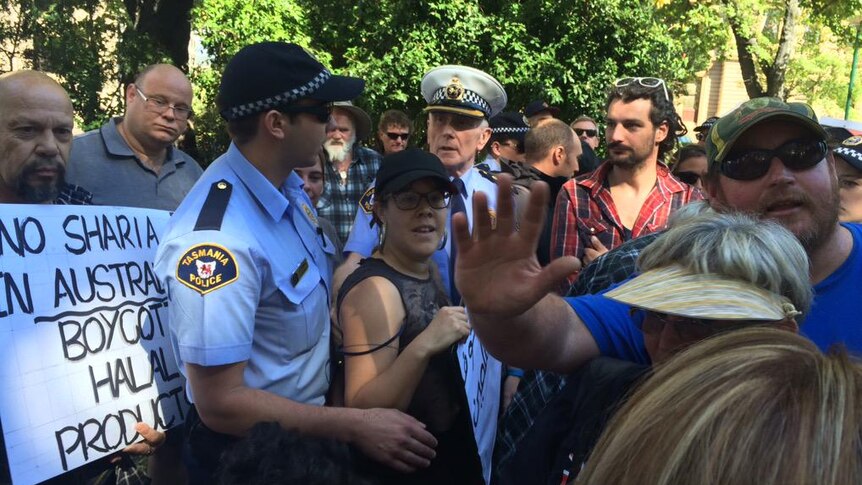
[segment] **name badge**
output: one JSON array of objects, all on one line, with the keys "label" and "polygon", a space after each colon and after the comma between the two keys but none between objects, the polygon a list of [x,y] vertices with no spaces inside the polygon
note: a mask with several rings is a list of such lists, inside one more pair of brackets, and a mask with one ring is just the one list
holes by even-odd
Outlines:
[{"label": "name badge", "polygon": [[292,286],[296,287],[308,270],[309,266],[307,259],[303,259],[303,260],[295,271],[291,276],[290,281]]}]

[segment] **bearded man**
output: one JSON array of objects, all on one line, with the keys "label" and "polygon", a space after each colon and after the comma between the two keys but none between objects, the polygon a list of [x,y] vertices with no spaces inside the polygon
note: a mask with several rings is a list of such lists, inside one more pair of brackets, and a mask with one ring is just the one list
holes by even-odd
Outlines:
[{"label": "bearded man", "polygon": [[375,150],[361,146],[361,141],[367,139],[371,132],[372,121],[367,113],[349,102],[338,102],[333,105],[332,119],[327,128],[326,140],[323,146],[329,161],[325,166],[324,176],[325,184],[324,191],[317,205],[319,215],[329,220],[333,225],[341,241],[346,241],[352,227],[359,201],[373,180],[380,165],[381,157]]},{"label": "bearded man", "polygon": [[[663,80],[649,77],[643,78],[621,78],[611,87],[606,104],[606,127],[605,134],[609,158],[593,172],[566,183],[557,196],[551,238],[551,260],[564,256],[576,256],[585,267],[593,259],[626,241],[664,228],[670,215],[684,204],[702,198],[700,191],[676,179],[661,160],[673,149],[677,135],[684,134],[684,126],[674,108],[672,99]],[[567,280],[570,284],[578,278],[575,273]]]}]

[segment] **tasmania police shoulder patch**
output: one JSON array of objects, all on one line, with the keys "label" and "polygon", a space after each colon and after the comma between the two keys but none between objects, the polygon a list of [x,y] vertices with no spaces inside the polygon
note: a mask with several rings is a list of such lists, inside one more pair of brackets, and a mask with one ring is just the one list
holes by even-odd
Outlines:
[{"label": "tasmania police shoulder patch", "polygon": [[370,214],[373,209],[373,204],[374,188],[373,186],[366,190],[366,191],[360,199],[359,204],[360,207],[365,213]]},{"label": "tasmania police shoulder patch", "polygon": [[196,245],[187,250],[179,260],[177,265],[176,278],[185,285],[203,295],[230,284],[238,278],[239,270],[234,256],[225,248],[219,245],[210,243]]}]

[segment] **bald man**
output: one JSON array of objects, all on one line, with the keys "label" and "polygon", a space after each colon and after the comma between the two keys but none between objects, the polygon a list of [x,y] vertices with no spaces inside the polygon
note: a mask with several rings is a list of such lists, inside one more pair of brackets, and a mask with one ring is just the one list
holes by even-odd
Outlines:
[{"label": "bald man", "polygon": [[59,198],[76,197],[86,199],[89,194],[66,185],[64,177],[72,143],[72,132],[74,123],[72,104],[65,90],[55,81],[42,72],[25,70],[7,73],[0,77],[0,203],[53,203]]},{"label": "bald man", "polygon": [[85,187],[93,193],[93,204],[112,205],[175,210],[202,173],[202,169],[194,159],[174,146],[177,139],[187,130],[191,116],[192,88],[188,78],[176,67],[165,64],[156,64],[145,68],[127,88],[125,94],[126,108],[124,116],[111,119],[100,128],[75,138],[67,178],[70,182]]},{"label": "bald man", "polygon": [[[72,103],[65,89],[52,78],[39,71],[21,70],[0,75],[0,204],[90,204],[91,194],[84,189],[64,182],[73,141],[74,120]],[[137,423],[137,429],[146,440],[128,447],[124,451],[130,454],[152,454],[155,448],[165,440],[165,435],[143,423]],[[78,483],[86,477],[99,475],[103,469],[114,468],[109,459],[104,459],[46,482],[51,484]],[[3,433],[0,426],[0,485],[10,483]]]}]

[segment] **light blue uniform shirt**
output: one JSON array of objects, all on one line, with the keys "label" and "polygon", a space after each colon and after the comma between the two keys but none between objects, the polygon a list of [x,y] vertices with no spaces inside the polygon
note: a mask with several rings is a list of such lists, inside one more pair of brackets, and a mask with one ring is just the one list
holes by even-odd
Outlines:
[{"label": "light blue uniform shirt", "polygon": [[[344,249],[345,253],[355,252],[365,257],[369,257],[379,242],[379,234],[377,225],[371,226],[371,213],[363,209],[361,203],[355,217],[353,227]],[[483,192],[487,195],[489,209],[495,210],[497,193],[496,183],[483,176],[476,167],[472,167],[460,178],[464,183],[467,194],[465,201],[465,206],[467,210],[468,227],[472,230],[472,198],[475,191]],[[434,253],[432,259],[438,266],[442,282],[448,293],[450,278],[448,260],[452,242],[451,230],[447,235],[447,241],[444,248]],[[447,217],[447,227],[451,227],[451,212]]]},{"label": "light blue uniform shirt", "polygon": [[[156,272],[169,289],[170,340],[181,371],[185,374],[185,363],[212,366],[245,362],[244,380],[247,385],[302,403],[323,404],[329,381],[326,371],[329,355],[329,300],[331,268],[327,253],[332,253],[334,246],[318,229],[313,205],[302,189],[302,179],[293,172],[281,188],[277,189],[231,144],[230,148],[208,168],[172,217],[156,255]],[[193,230],[213,183],[222,179],[233,186],[220,230]],[[197,281],[197,275],[219,282],[206,287],[185,281]],[[200,248],[224,250],[214,258],[208,257]],[[187,385],[189,400],[195,401]]]}]

